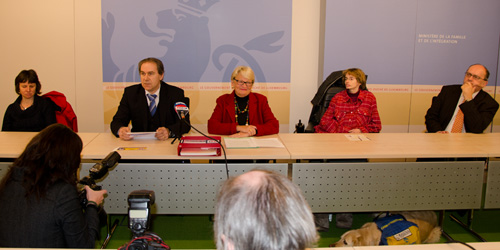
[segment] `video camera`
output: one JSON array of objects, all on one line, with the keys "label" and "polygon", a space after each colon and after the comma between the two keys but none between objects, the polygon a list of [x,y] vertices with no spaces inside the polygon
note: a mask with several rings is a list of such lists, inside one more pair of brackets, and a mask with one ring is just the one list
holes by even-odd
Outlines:
[{"label": "video camera", "polygon": [[146,231],[150,228],[151,208],[155,201],[155,195],[154,191],[148,190],[135,190],[130,193],[128,197],[129,209],[128,208],[129,228],[133,234],[133,239],[123,246],[118,249],[123,250],[158,250],[163,249],[170,250],[170,247],[166,244],[163,241],[158,235]]},{"label": "video camera", "polygon": [[[79,184],[88,185],[91,189],[96,190],[100,190],[103,188],[97,185],[95,181],[104,177],[109,171],[109,169],[115,166],[121,158],[121,155],[115,151],[108,154],[104,159],[97,163],[89,169],[89,175],[82,178],[79,182]],[[85,189],[80,193],[80,199],[84,208],[87,204],[87,202]]]}]

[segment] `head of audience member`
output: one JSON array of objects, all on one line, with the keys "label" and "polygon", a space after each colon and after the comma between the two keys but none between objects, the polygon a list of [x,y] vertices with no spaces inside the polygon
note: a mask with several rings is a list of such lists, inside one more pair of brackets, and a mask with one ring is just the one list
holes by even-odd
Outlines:
[{"label": "head of audience member", "polygon": [[285,176],[266,170],[253,170],[237,177],[227,180],[220,189],[218,194],[215,214],[214,233],[217,249],[232,250],[258,249],[265,250],[296,250],[309,248],[315,245],[318,238],[311,210],[300,189]]},{"label": "head of audience member", "polygon": [[145,58],[139,62],[138,66],[139,72],[141,79],[141,83],[144,89],[150,93],[154,93],[159,89],[161,81],[163,80],[164,74],[164,67],[162,61],[156,58]]},{"label": "head of audience member", "polygon": [[463,84],[470,84],[474,87],[474,92],[476,92],[480,90],[485,87],[488,83],[489,73],[488,69],[484,66],[480,64],[474,64],[470,66],[469,67],[465,73]]},{"label": "head of audience member", "polygon": [[41,94],[41,84],[39,80],[36,72],[32,69],[28,70],[23,70],[19,73],[15,79],[15,89],[16,93],[26,99],[31,99],[33,96]]},{"label": "head of audience member", "polygon": [[77,178],[77,171],[80,165],[81,158],[82,144],[81,138],[72,130],[68,126],[57,123],[49,126],[44,129],[32,138],[22,153],[14,162],[0,185],[0,190],[4,187],[11,175],[13,170],[18,169],[23,170],[23,186],[25,187],[27,196],[33,194],[39,198],[43,197],[50,186],[59,181],[63,181],[72,184],[76,186]]},{"label": "head of audience member", "polygon": [[249,95],[252,89],[254,83],[255,77],[253,70],[250,67],[246,66],[239,66],[234,69],[234,70],[231,76],[231,85],[234,90],[236,95],[239,97],[245,97]]},{"label": "head of audience member", "polygon": [[351,69],[347,69],[342,72],[343,80],[346,88],[348,92],[352,93],[356,93],[360,90],[359,89],[363,90],[367,90],[366,85],[366,76],[364,72],[360,69],[358,68],[349,68]]}]

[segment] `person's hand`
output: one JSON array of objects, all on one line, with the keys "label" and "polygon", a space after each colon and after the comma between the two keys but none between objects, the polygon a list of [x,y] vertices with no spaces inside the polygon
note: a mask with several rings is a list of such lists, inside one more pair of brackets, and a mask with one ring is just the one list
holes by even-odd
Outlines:
[{"label": "person's hand", "polygon": [[353,129],[348,131],[350,133],[361,133],[361,130],[359,129]]},{"label": "person's hand", "polygon": [[118,132],[119,137],[120,139],[128,141],[128,140],[132,140],[133,138],[134,137],[129,134],[130,132],[130,128],[128,127],[121,127]]},{"label": "person's hand", "polygon": [[446,134],[450,133],[447,131],[437,131],[436,133]]},{"label": "person's hand", "polygon": [[86,197],[88,201],[90,201],[94,202],[99,206],[101,205],[104,199],[104,195],[107,194],[107,190],[94,190],[89,187],[87,185],[84,187],[86,191]]},{"label": "person's hand", "polygon": [[157,129],[156,132],[155,136],[158,140],[162,140],[163,141],[168,139],[169,137],[169,131],[168,129],[164,127],[161,127]]},{"label": "person's hand", "polygon": [[251,136],[255,135],[257,132],[257,127],[253,125],[238,125],[237,127],[237,131],[240,132],[246,133],[250,135]]},{"label": "person's hand", "polygon": [[248,133],[244,132],[239,132],[234,134],[233,134],[228,137],[235,138],[248,137],[253,136]]},{"label": "person's hand", "polygon": [[464,82],[462,86],[461,86],[463,97],[464,95],[465,100],[472,100],[472,96],[475,90],[475,89],[474,85],[470,82]]}]

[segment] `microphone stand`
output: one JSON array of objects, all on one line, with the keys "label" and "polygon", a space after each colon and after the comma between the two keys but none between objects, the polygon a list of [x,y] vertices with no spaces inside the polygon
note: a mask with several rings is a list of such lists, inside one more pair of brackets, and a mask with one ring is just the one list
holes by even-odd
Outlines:
[{"label": "microphone stand", "polygon": [[182,132],[183,120],[185,120],[185,118],[183,115],[180,119],[179,125],[178,128],[178,133],[175,134],[175,138],[172,140],[171,144],[175,144],[173,143],[177,140],[179,140],[180,143],[180,141],[182,136]]},{"label": "microphone stand", "polygon": [[179,142],[181,141],[182,133],[182,120],[184,120],[184,118],[182,118],[179,123],[179,129],[178,133],[175,133],[175,137],[170,144],[175,144],[173,143],[177,140],[179,140]]}]

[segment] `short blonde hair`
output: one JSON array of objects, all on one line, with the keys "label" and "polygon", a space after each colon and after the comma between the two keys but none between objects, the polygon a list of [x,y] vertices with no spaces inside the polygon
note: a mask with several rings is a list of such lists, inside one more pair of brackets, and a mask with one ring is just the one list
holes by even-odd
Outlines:
[{"label": "short blonde hair", "polygon": [[250,79],[250,80],[253,84],[255,80],[255,76],[253,71],[250,67],[246,66],[239,66],[235,68],[231,76],[231,80],[234,80],[237,75],[241,73],[244,78]]}]

